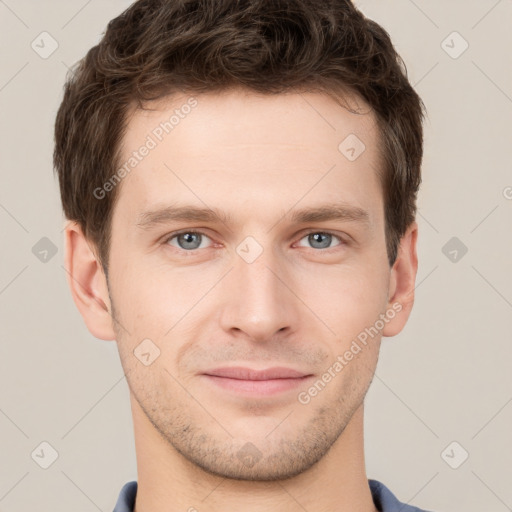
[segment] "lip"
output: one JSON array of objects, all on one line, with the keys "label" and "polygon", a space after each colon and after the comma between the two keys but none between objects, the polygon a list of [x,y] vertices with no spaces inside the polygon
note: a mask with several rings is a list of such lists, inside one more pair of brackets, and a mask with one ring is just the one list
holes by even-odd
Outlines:
[{"label": "lip", "polygon": [[243,367],[224,367],[205,371],[201,375],[209,380],[213,384],[225,390],[246,395],[259,396],[257,395],[267,396],[292,390],[301,385],[314,375],[302,372],[294,369],[283,367],[275,367],[259,370]]}]

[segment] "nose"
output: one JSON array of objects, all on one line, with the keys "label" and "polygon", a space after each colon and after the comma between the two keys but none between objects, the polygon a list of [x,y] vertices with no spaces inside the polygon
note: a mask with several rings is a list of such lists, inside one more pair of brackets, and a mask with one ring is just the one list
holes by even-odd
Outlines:
[{"label": "nose", "polygon": [[296,331],[300,315],[299,307],[300,301],[293,295],[293,275],[278,258],[271,249],[265,249],[254,261],[246,260],[237,253],[234,258],[234,268],[227,276],[229,280],[224,289],[226,295],[222,298],[223,310],[221,316],[222,327],[225,331],[255,342],[267,342],[273,340],[279,332],[282,336],[286,331],[291,332]]}]

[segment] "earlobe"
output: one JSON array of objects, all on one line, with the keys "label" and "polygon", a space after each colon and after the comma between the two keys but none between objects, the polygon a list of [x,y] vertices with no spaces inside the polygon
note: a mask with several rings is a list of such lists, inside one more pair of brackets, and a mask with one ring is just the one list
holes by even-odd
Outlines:
[{"label": "earlobe", "polygon": [[105,274],[82,231],[79,225],[73,221],[68,221],[65,228],[65,268],[67,276],[67,280],[74,301],[84,320],[89,331],[97,338],[105,340],[115,340],[115,335],[111,313],[111,306]]},{"label": "earlobe", "polygon": [[394,311],[393,316],[383,329],[382,334],[388,337],[397,335],[404,327],[410,315],[414,302],[414,291],[418,264],[417,255],[417,243],[418,227],[415,220],[409,227],[401,240],[396,260],[391,271],[389,288],[390,294],[387,307],[389,312]]}]

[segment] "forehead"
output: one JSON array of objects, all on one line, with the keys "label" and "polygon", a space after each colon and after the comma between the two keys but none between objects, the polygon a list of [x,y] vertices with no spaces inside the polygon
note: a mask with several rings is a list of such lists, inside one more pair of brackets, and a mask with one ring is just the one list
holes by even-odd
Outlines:
[{"label": "forehead", "polygon": [[324,93],[295,93],[264,95],[242,90],[232,90],[195,96],[178,94],[144,105],[149,110],[131,109],[127,119],[127,127],[120,150],[120,163],[127,171],[119,186],[118,207],[136,215],[153,204],[177,201],[222,207],[227,205],[253,207],[262,215],[274,204],[279,203],[279,211],[301,199],[334,201],[340,199],[357,204],[376,202],[375,193],[380,193],[381,162],[378,133],[374,115],[363,101],[355,97],[344,97],[351,109],[359,109],[360,113],[351,112]]}]

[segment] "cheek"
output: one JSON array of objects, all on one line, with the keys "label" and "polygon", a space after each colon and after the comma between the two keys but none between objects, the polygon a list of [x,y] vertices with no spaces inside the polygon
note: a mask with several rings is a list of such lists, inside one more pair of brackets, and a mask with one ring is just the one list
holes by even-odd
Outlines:
[{"label": "cheek", "polygon": [[387,274],[385,269],[376,265],[370,266],[354,264],[341,267],[320,270],[316,273],[309,273],[301,278],[299,291],[297,295],[302,298],[309,308],[334,331],[339,339],[344,340],[356,335],[366,327],[373,325],[385,308],[387,301]]},{"label": "cheek", "polygon": [[193,301],[199,300],[200,290],[195,282],[188,281],[175,272],[171,272],[167,269],[152,268],[150,272],[141,265],[129,264],[117,267],[113,284],[113,302],[115,303],[117,316],[122,321],[123,325],[130,334],[130,338],[137,339],[141,337],[150,337],[161,338],[193,305]]}]

